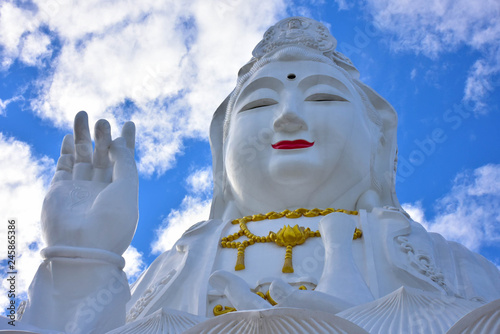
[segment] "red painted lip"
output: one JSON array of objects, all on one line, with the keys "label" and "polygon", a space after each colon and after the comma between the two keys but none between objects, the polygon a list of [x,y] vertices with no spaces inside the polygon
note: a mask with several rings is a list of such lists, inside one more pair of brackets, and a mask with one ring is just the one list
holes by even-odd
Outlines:
[{"label": "red painted lip", "polygon": [[305,140],[300,139],[300,140],[289,141],[287,140],[281,141],[271,145],[275,149],[281,149],[285,150],[296,149],[301,149],[310,147],[314,145],[314,142],[309,142]]}]

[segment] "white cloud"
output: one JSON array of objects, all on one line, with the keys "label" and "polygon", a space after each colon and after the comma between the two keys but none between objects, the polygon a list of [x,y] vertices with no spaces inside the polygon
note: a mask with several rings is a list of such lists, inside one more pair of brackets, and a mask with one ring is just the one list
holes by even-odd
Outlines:
[{"label": "white cloud", "polygon": [[430,224],[427,220],[425,216],[425,212],[421,201],[418,201],[414,203],[406,203],[402,204],[403,209],[407,212],[414,221],[418,222],[423,225],[426,229],[427,230],[431,230]]},{"label": "white cloud", "polygon": [[187,229],[194,224],[208,219],[211,205],[211,195],[212,181],[211,170],[207,167],[193,172],[187,179],[188,189],[191,193],[185,196],[179,208],[172,210],[156,232],[156,237],[151,246],[153,255],[169,250]]},{"label": "white cloud", "polygon": [[208,219],[210,209],[211,201],[210,199],[204,199],[194,196],[187,195],[184,198],[178,210],[172,210],[166,219],[162,222],[162,226],[156,231],[156,236],[155,240],[152,244],[152,254],[159,254],[172,248],[175,243],[189,227],[198,222],[203,221]]},{"label": "white cloud", "polygon": [[32,23],[34,19],[33,14],[29,11],[18,8],[10,1],[0,2],[0,47],[3,47],[2,60],[0,64],[0,68],[8,68],[19,55],[19,51],[22,39],[22,35],[31,32],[35,28]]},{"label": "white cloud", "polygon": [[[21,298],[26,298],[26,291],[41,261],[39,250],[45,246],[41,236],[41,230],[39,221],[42,203],[47,188],[49,175],[53,175],[54,164],[52,160],[45,157],[38,158],[34,156],[30,148],[27,144],[8,137],[0,133],[0,217],[2,225],[0,232],[0,250],[7,250],[7,220],[11,218],[16,219],[16,266],[18,273],[16,282],[17,290]],[[7,271],[3,266],[0,276],[2,283],[0,295],[0,308],[3,310],[8,301],[5,291],[7,287],[5,277]],[[6,266],[6,261],[1,263]]]},{"label": "white cloud", "polygon": [[134,247],[130,245],[124,253],[123,255],[126,264],[124,268],[124,272],[125,272],[128,278],[129,284],[132,284],[145,269],[146,265],[143,259],[143,254]]},{"label": "white cloud", "polygon": [[201,194],[209,192],[212,190],[212,182],[213,184],[212,175],[212,169],[209,167],[205,167],[207,168],[200,169],[196,171],[188,176],[187,181],[190,191],[193,193]]},{"label": "white cloud", "polygon": [[50,47],[51,41],[48,35],[38,32],[34,32],[36,33],[31,33],[24,37],[22,41],[22,49],[20,53],[20,60],[26,64],[34,66],[40,64],[41,60],[51,55],[52,51]]},{"label": "white cloud", "polygon": [[496,0],[489,0],[481,1],[480,6],[477,2],[466,0],[434,0],[426,1],[424,6],[419,2],[404,0],[368,0],[368,9],[379,28],[397,37],[391,41],[392,48],[396,50],[410,50],[434,58],[443,53],[456,50],[464,45],[480,52],[481,56],[472,67],[464,89],[464,99],[478,103],[477,109],[481,110],[484,105],[480,102],[487,94],[488,88],[491,84],[492,77],[500,73],[500,61],[498,46],[500,42],[500,2]]},{"label": "white cloud", "polygon": [[[91,123],[100,118],[107,118],[118,134],[117,126],[130,118],[137,124],[139,171],[146,175],[161,174],[173,166],[176,154],[183,150],[183,139],[193,137],[206,139],[212,114],[235,84],[237,71],[251,56],[251,50],[261,38],[266,28],[285,13],[284,0],[262,1],[256,0],[227,0],[157,1],[151,0],[136,2],[121,0],[110,1],[84,0],[70,2],[34,0],[38,12],[17,8],[10,1],[1,7],[4,23],[0,27],[0,37],[4,37],[5,52],[11,60],[16,58],[28,64],[41,64],[40,60],[51,53],[49,37],[40,32],[40,27],[50,31],[50,37],[60,45],[58,56],[48,64],[49,68],[38,81],[39,93],[31,102],[32,108],[41,118],[49,120],[59,127],[70,128],[76,111],[87,110]],[[20,21],[13,30],[9,30],[12,23]],[[13,61],[6,61],[5,67]]]},{"label": "white cloud", "polygon": [[428,221],[425,217],[425,213],[420,202],[412,204],[403,204],[403,208],[417,221],[421,222],[428,230],[442,234],[446,239],[457,241],[471,249],[477,251],[483,246],[492,245],[500,241],[500,165],[488,164],[477,169],[459,174],[455,179],[451,191],[435,203],[436,216]]}]

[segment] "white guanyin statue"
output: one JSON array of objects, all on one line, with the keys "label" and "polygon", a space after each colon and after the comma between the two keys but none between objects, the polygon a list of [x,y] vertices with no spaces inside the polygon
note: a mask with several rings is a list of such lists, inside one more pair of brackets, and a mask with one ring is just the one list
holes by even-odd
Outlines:
[{"label": "white guanyin statue", "polygon": [[500,328],[500,274],[497,268],[481,256],[437,234],[428,232],[403,211],[395,194],[397,151],[396,135],[397,115],[389,103],[359,80],[359,74],[349,59],[336,51],[336,40],[321,23],[300,16],[282,20],[268,30],[253,52],[253,58],[239,70],[237,86],[214,114],[210,130],[215,185],[210,219],[196,224],[187,230],[171,250],[161,254],[129,289],[122,256],[132,240],[138,219],[138,178],[134,160],[134,125],[125,123],[121,137],[111,140],[109,122],[100,119],[95,126],[95,151],[92,146],[86,113],[80,112],[75,118],[74,135],[64,139],[56,173],[43,207],[42,218],[44,236],[48,246],[40,253],[44,259],[30,287],[29,298],[24,305],[20,330],[37,333],[422,333],[493,333]]}]

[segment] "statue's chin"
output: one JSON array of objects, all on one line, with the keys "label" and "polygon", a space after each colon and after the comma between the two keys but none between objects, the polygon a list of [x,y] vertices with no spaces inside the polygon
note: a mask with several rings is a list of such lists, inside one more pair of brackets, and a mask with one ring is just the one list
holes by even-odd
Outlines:
[{"label": "statue's chin", "polygon": [[272,182],[275,182],[283,186],[290,186],[294,187],[301,186],[305,193],[314,191],[324,183],[325,175],[327,175],[327,168],[330,169],[336,164],[329,164],[329,166],[324,166],[324,162],[320,161],[313,156],[309,156],[301,154],[289,154],[276,157],[270,161],[269,170]]},{"label": "statue's chin", "polygon": [[276,183],[282,186],[289,186],[293,187],[305,185],[307,189],[312,186],[318,178],[319,174],[321,173],[321,169],[308,165],[306,161],[295,165],[289,164],[282,165],[272,166],[270,172],[272,182]]}]

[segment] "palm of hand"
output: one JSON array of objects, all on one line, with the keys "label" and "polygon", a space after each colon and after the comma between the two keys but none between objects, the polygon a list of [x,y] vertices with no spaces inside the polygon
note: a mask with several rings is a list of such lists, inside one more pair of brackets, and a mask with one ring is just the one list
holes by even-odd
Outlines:
[{"label": "palm of hand", "polygon": [[133,123],[126,123],[123,128],[121,137],[111,141],[109,122],[102,120],[97,122],[95,128],[95,149],[92,156],[92,147],[86,113],[80,111],[75,118],[75,141],[70,134],[64,138],[56,172],[42,209],[42,230],[48,246],[67,246],[102,249],[121,255],[129,245],[134,235],[138,217],[137,195],[138,191],[138,176],[133,156],[135,131]]}]

